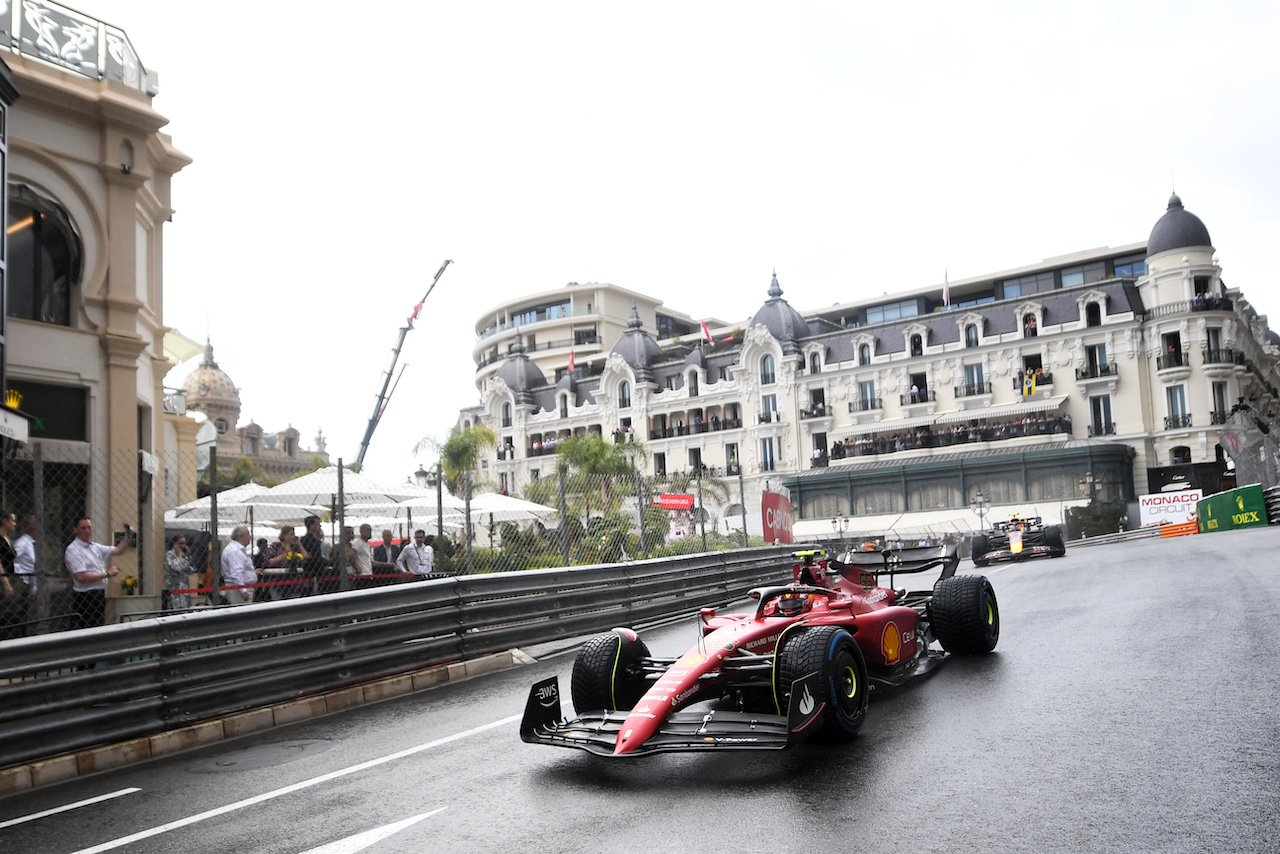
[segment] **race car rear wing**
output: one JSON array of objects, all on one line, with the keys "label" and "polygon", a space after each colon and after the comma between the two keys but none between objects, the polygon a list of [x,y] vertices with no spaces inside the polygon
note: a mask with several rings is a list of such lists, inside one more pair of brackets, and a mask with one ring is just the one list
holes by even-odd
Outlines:
[{"label": "race car rear wing", "polygon": [[571,720],[563,720],[557,676],[534,684],[530,691],[520,729],[523,742],[580,749],[599,756],[623,758],[663,752],[692,752],[734,750],[783,750],[800,743],[819,727],[826,704],[819,673],[815,672],[793,682],[788,716],[761,714],[707,708],[672,712],[643,744],[628,753],[620,755],[615,752],[618,736],[630,712],[625,711],[598,710],[583,712]]},{"label": "race car rear wing", "polygon": [[893,587],[893,576],[898,573],[918,573],[942,567],[942,572],[939,580],[953,576],[959,566],[959,557],[956,545],[940,547],[916,547],[865,552],[851,551],[846,555],[851,559],[846,562],[831,559],[830,566],[840,571],[844,567],[853,567],[860,573],[866,573],[874,576],[887,575],[891,578],[889,586]]}]

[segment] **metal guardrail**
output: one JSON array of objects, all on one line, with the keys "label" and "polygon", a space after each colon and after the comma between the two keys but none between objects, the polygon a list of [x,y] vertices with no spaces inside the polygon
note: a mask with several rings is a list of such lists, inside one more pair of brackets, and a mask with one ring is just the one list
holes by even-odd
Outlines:
[{"label": "metal guardrail", "polygon": [[448,578],[242,607],[191,612],[0,642],[0,768],[119,740],[149,735],[311,694],[442,663],[692,612],[702,607],[724,607],[762,583],[788,578],[791,547],[770,547],[630,563]]}]

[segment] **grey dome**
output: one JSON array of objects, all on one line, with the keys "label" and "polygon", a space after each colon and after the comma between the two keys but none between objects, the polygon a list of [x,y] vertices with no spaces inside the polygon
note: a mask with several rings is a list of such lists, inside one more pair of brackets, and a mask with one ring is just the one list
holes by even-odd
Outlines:
[{"label": "grey dome", "polygon": [[517,333],[516,340],[503,364],[496,370],[495,377],[502,379],[514,394],[517,403],[530,404],[535,403],[532,390],[545,385],[545,377],[539,368],[527,355],[521,335]]},{"label": "grey dome", "polygon": [[[794,344],[796,340],[811,335],[811,330],[802,315],[781,297],[782,293],[775,270],[768,293],[769,298],[753,317],[749,325],[764,325],[773,337],[781,342]],[[783,347],[789,351],[795,347]]]},{"label": "grey dome", "polygon": [[631,315],[628,321],[628,329],[613,347],[611,352],[619,354],[635,373],[637,379],[652,380],[651,366],[662,358],[661,349],[655,340],[643,330],[636,305],[633,303]]},{"label": "grey dome", "polygon": [[705,370],[707,366],[706,360],[701,343],[686,356],[684,363],[684,367],[695,366]]},{"label": "grey dome", "polygon": [[1212,247],[1210,236],[1206,227],[1198,217],[1185,209],[1179,196],[1175,194],[1170,197],[1166,213],[1160,218],[1151,231],[1148,243],[1147,253],[1148,257],[1173,249],[1196,247]]}]

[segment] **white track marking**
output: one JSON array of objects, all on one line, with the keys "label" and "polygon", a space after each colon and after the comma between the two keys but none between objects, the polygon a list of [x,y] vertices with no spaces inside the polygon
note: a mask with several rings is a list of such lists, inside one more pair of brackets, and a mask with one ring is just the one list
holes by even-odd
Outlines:
[{"label": "white track marking", "polygon": [[3,821],[0,821],[0,829],[21,824],[82,807],[141,791],[141,789],[135,787],[125,789],[31,814]]},{"label": "white track marking", "polygon": [[445,808],[439,808],[434,810],[381,827],[368,830],[346,839],[338,840],[307,851],[301,854],[357,854],[379,841],[441,811]]},{"label": "white track marking", "polygon": [[213,809],[74,852],[72,854],[94,854],[119,848],[137,841],[155,836],[307,788],[457,741],[520,720],[523,715],[514,715],[478,727],[332,772]]}]

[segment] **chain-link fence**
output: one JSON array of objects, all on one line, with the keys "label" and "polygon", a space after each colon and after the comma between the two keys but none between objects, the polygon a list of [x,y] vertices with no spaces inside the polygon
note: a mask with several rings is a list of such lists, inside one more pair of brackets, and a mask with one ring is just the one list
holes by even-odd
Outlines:
[{"label": "chain-link fence", "polygon": [[[742,479],[691,474],[656,478],[633,472],[609,475],[558,470],[525,486],[518,496],[463,477],[458,488],[384,485],[339,467],[322,469],[273,486],[253,482],[232,486],[225,472],[211,485],[192,453],[143,454],[34,443],[5,462],[1,502],[18,519],[17,539],[29,525],[35,572],[30,584],[6,599],[0,618],[0,638],[86,626],[81,587],[102,590],[104,614],[89,625],[181,610],[305,596],[434,577],[616,562],[764,544],[744,534],[746,500]],[[78,541],[77,523],[86,517],[97,526],[85,540],[111,547],[117,553],[98,556],[94,571],[78,581],[68,569],[67,550]]]},{"label": "chain-link fence", "polygon": [[1274,423],[1264,415],[1252,409],[1242,409],[1233,412],[1219,433],[1218,440],[1234,464],[1237,484],[1241,486],[1259,483],[1265,489],[1280,485],[1280,431]]}]

